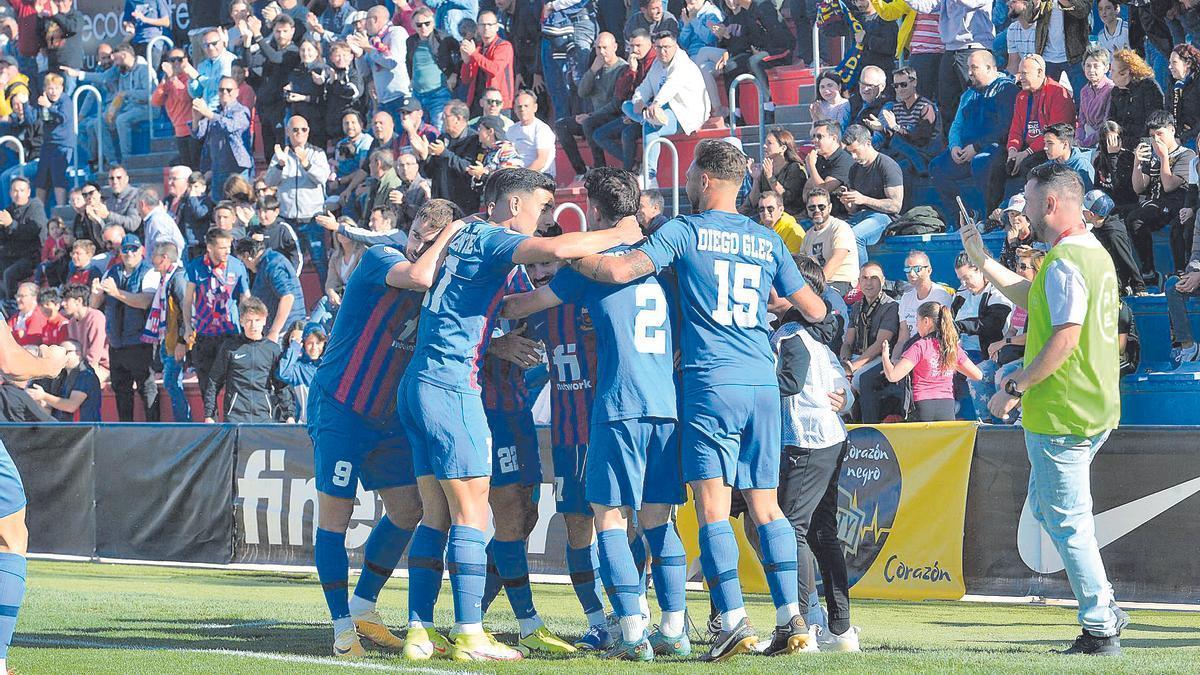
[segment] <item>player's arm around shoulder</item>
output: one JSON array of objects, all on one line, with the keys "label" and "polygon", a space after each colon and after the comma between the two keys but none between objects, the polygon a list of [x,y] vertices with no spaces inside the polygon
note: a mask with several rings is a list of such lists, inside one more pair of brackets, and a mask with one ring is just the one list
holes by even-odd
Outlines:
[{"label": "player's arm around shoulder", "polygon": [[66,352],[60,345],[44,345],[39,348],[41,357],[32,355],[16,342],[7,323],[0,320],[0,373],[14,379],[54,378],[58,376],[66,364]]},{"label": "player's arm around shoulder", "polygon": [[560,305],[564,302],[547,284],[532,291],[514,294],[506,296],[501,314],[502,318],[513,319],[521,319]]},{"label": "player's arm around shoulder", "polygon": [[635,219],[631,217],[620,220],[614,227],[599,231],[567,233],[553,237],[530,237],[520,243],[513,252],[512,259],[513,264],[528,264],[585,258],[622,244],[632,245],[642,240],[643,235]]},{"label": "player's arm around shoulder", "polygon": [[456,220],[442,229],[415,262],[404,261],[398,262],[389,269],[386,278],[387,285],[397,288],[420,291],[427,291],[432,287],[439,270],[445,258],[449,242],[462,228],[466,223],[461,220]]}]

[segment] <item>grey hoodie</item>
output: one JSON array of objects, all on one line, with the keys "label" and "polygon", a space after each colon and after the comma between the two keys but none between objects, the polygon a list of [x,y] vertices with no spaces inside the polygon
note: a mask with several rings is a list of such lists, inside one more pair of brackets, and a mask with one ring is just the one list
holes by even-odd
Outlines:
[{"label": "grey hoodie", "polygon": [[970,49],[991,49],[995,36],[995,28],[992,21],[993,0],[944,0],[939,20],[939,25],[941,37],[947,51]]},{"label": "grey hoodie", "polygon": [[312,145],[308,145],[310,165],[306,171],[300,164],[294,152],[289,152],[282,170],[271,155],[271,164],[264,177],[264,181],[269,185],[278,187],[278,197],[280,204],[280,215],[285,219],[298,225],[306,224],[325,209],[325,184],[329,177],[330,170],[325,153]]}]

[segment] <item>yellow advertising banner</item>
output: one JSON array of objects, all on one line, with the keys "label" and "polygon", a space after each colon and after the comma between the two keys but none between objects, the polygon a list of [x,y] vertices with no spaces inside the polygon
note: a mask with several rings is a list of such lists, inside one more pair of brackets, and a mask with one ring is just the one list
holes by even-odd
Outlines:
[{"label": "yellow advertising banner", "polygon": [[[965,594],[962,559],[966,498],[976,431],[974,422],[939,422],[850,427],[849,447],[839,474],[838,529],[847,561],[852,598],[957,599]],[[741,548],[739,573],[746,592],[768,592],[759,558],[743,533],[744,527],[733,525]],[[700,579],[697,521],[691,501],[679,511],[678,526],[689,560],[689,579]]]}]

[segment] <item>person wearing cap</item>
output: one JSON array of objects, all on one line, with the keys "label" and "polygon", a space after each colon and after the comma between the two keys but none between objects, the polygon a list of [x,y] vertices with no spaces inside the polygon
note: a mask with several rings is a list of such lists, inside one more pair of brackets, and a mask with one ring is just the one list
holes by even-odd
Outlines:
[{"label": "person wearing cap", "polygon": [[109,363],[119,420],[123,422],[134,422],[133,396],[135,388],[142,402],[146,421],[155,422],[159,420],[158,390],[152,370],[153,346],[141,340],[151,306],[161,281],[161,275],[146,258],[142,242],[136,235],[128,234],[121,240],[120,253],[121,263],[110,268],[101,279],[93,283],[91,304],[94,308],[103,309],[109,343]]},{"label": "person wearing cap", "polygon": [[423,158],[428,156],[429,143],[437,139],[440,133],[437,128],[424,120],[424,110],[420,101],[415,96],[407,96],[399,107],[401,133],[396,139],[392,146],[393,151],[397,153],[410,148]]},{"label": "person wearing cap", "polygon": [[484,153],[482,160],[471,166],[466,170],[472,177],[472,186],[478,192],[482,192],[488,176],[493,172],[501,168],[522,168],[524,164],[513,143],[505,138],[503,121],[494,116],[484,116],[477,125],[477,136]]},{"label": "person wearing cap", "polygon": [[1075,124],[1063,123],[1056,123],[1048,127],[1043,131],[1044,149],[1048,161],[1055,162],[1065,165],[1079,173],[1085,190],[1090,191],[1094,184],[1094,169],[1088,157],[1083,154],[1075,145]]},{"label": "person wearing cap", "polygon": [[406,65],[412,80],[412,94],[429,113],[429,121],[437,128],[441,129],[443,106],[452,99],[451,91],[457,86],[461,64],[458,40],[435,28],[434,11],[423,5],[412,14],[413,33],[408,37],[406,53]]},{"label": "person wearing cap", "polygon": [[1115,209],[1114,200],[1102,190],[1094,189],[1085,194],[1083,204],[1083,215],[1092,232],[1105,248],[1112,258],[1117,273],[1119,286],[1123,295],[1146,295],[1146,287],[1134,245],[1120,211]]},{"label": "person wearing cap", "polygon": [[1024,194],[1019,193],[1008,200],[1002,212],[993,214],[995,219],[1003,223],[1006,236],[999,259],[1002,265],[1011,270],[1016,271],[1018,263],[1017,251],[1023,247],[1032,246],[1036,240],[1031,228],[1028,217],[1024,214],[1025,202]]}]

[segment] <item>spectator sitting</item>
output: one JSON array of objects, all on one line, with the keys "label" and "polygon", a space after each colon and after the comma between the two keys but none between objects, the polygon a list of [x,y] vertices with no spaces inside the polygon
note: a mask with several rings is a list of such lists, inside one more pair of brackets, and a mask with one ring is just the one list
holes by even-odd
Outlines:
[{"label": "spectator sitting", "polygon": [[556,173],[556,156],[557,152],[555,132],[549,125],[536,117],[538,108],[536,95],[531,90],[521,90],[516,96],[513,109],[516,120],[504,133],[507,140],[512,143],[524,168],[544,173],[554,179]]},{"label": "spectator sitting", "polygon": [[324,289],[328,304],[333,307],[340,307],[342,296],[351,274],[360,261],[366,249],[364,245],[350,238],[345,234],[336,234],[334,238],[334,254],[331,260],[330,274],[326,281]]},{"label": "spectator sitting", "polygon": [[851,125],[842,139],[842,143],[848,153],[854,158],[855,164],[850,170],[848,183],[834,192],[850,215],[848,222],[852,225],[857,242],[860,263],[868,260],[867,246],[878,243],[895,216],[899,214],[904,198],[903,174],[897,162],[873,148],[870,132],[860,125]]},{"label": "spectator sitting", "polygon": [[[196,373],[202,395],[207,396],[210,373],[225,337],[237,334],[239,325],[236,303],[250,295],[249,273],[239,259],[230,255],[233,238],[228,231],[215,227],[205,235],[206,254],[189,261],[185,267],[187,278],[182,314],[184,324],[182,338],[190,353],[190,362]],[[204,398],[205,407],[215,406],[215,401]]]},{"label": "spectator sitting", "polygon": [[1002,338],[1002,334],[1008,318],[1013,309],[1013,304],[987,281],[980,269],[972,264],[966,253],[962,251],[955,260],[955,272],[961,283],[950,306],[959,338],[959,345],[973,362],[986,358],[985,349]]},{"label": "spectator sitting", "polygon": [[721,24],[724,20],[723,12],[711,0],[685,0],[680,16],[682,26],[679,36],[679,44],[700,69],[704,79],[709,98],[712,117],[721,118],[725,112],[721,92],[716,80],[715,73],[716,66],[726,57],[726,51],[717,46],[718,39],[713,29],[715,25]]},{"label": "spectator sitting", "polygon": [[118,68],[118,80],[117,95],[110,104],[105,115],[105,122],[109,125],[110,131],[118,139],[118,152],[112,156],[122,162],[133,156],[133,141],[136,125],[150,121],[149,101],[152,89],[155,85],[146,60],[142,57],[136,55],[132,46],[128,44],[121,44],[114,49],[114,63]]},{"label": "spectator sitting", "polygon": [[[861,377],[863,373],[877,367],[880,362],[884,342],[895,339],[899,329],[898,302],[883,292],[884,276],[882,268],[878,263],[870,262],[862,266],[858,280],[861,297],[851,306],[845,338],[839,351],[839,357],[848,375],[853,376],[853,388],[860,393],[860,406],[867,404],[866,397],[878,400],[878,393],[874,390],[866,391],[862,388]],[[862,418],[879,421],[878,411],[862,410]]]},{"label": "spectator sitting", "polygon": [[211,110],[219,106],[219,88],[221,80],[231,77],[233,64],[237,56],[228,50],[224,32],[215,28],[203,32],[202,39],[204,57],[194,69],[187,59],[179,63],[182,71],[191,77],[187,81],[189,94],[193,98],[202,99]]},{"label": "spectator sitting", "polygon": [[[324,280],[327,270],[326,260],[327,256],[322,230],[313,224],[314,217],[325,209],[325,184],[331,174],[324,150],[308,143],[309,125],[303,117],[294,116],[287,120],[288,143],[286,149],[275,145],[271,164],[264,177],[268,185],[280,186],[286,185],[287,189],[279,192],[280,210],[284,219],[298,226],[301,248],[313,263],[320,278]],[[282,327],[268,333],[276,341]]]},{"label": "spectator sitting", "polygon": [[[848,184],[851,169],[855,164],[854,158],[841,146],[842,128],[832,119],[813,123],[811,137],[814,148],[804,157],[807,179],[804,188],[805,195],[817,188],[825,189],[831,196],[839,188]],[[835,200],[833,207],[833,215],[846,216],[846,209],[840,200]]]},{"label": "spectator sitting", "polygon": [[805,174],[803,165],[795,145],[795,139],[791,132],[781,127],[773,127],[767,132],[763,146],[764,156],[761,164],[761,168],[754,177],[754,183],[749,195],[748,204],[758,205],[761,195],[772,193],[781,198],[786,213],[794,215],[803,215]]},{"label": "spectator sitting", "polygon": [[280,208],[277,196],[269,195],[259,199],[257,206],[258,222],[247,230],[249,236],[263,241],[268,249],[274,250],[284,255],[298,272],[302,269],[303,260],[299,245],[299,240],[293,227],[287,222],[279,217]]},{"label": "spectator sitting", "polygon": [[399,181],[386,194],[386,205],[397,209],[396,227],[407,232],[420,208],[429,200],[432,192],[431,181],[420,174],[419,160],[412,150],[401,153],[397,160],[398,167],[396,171]]},{"label": "spectator sitting", "polygon": [[1123,140],[1124,132],[1117,122],[1110,120],[1103,123],[1099,143],[1093,158],[1093,165],[1096,187],[1102,190],[1110,196],[1121,213],[1126,214],[1138,205],[1138,197],[1132,186],[1132,176],[1134,161],[1133,149],[1125,147]]},{"label": "spectator sitting", "polygon": [[1173,340],[1176,346],[1173,350],[1173,360],[1180,363],[1200,361],[1200,348],[1195,341],[1187,306],[1188,298],[1200,296],[1200,230],[1194,230],[1190,257],[1186,266],[1180,274],[1169,279],[1164,286],[1168,307],[1168,312]]},{"label": "spectator sitting", "polygon": [[78,285],[67,286],[63,294],[62,312],[68,319],[67,334],[68,338],[78,343],[85,362],[94,370],[102,382],[109,380],[109,346],[104,313],[90,306],[91,292],[89,287]]},{"label": "spectator sitting", "polygon": [[646,166],[644,170],[648,178],[647,189],[657,187],[657,171],[660,146],[650,147],[654,140],[677,133],[691,134],[698,130],[708,117],[709,106],[707,97],[698,97],[693,94],[703,88],[703,78],[698,68],[685,53],[679,50],[675,36],[667,31],[654,36],[655,49],[658,56],[648,76],[635,90],[632,99],[622,105],[623,113],[642,128]]},{"label": "spectator sitting", "polygon": [[46,237],[42,244],[41,261],[35,270],[34,281],[38,286],[59,286],[64,283],[68,273],[69,261],[69,256],[68,252],[73,241],[62,219],[56,216],[47,221]]},{"label": "spectator sitting", "polygon": [[893,20],[885,20],[880,16],[871,0],[856,0],[854,4],[864,32],[858,40],[859,68],[873,65],[881,68],[885,73],[892,72],[896,66],[899,36],[899,25]]},{"label": "spectator sitting", "polygon": [[[1084,195],[1083,208],[1083,217],[1092,232],[1112,257],[1118,280],[1118,287],[1123,295],[1146,295],[1146,289],[1135,249],[1121,212],[1116,210],[1112,198],[1100,190],[1092,190]],[[1185,208],[1180,214],[1181,220],[1188,215]],[[1176,225],[1182,226],[1182,222]]]},{"label": "spectator sitting", "polygon": [[[595,141],[610,154],[621,159],[623,168],[633,171],[639,164],[637,155],[638,143],[641,138],[641,128],[625,115],[622,108],[621,115],[597,129],[594,136]],[[628,70],[632,79],[627,82],[630,93],[642,84],[657,60],[657,54],[651,37],[644,29],[639,29],[626,36]],[[617,106],[623,106],[623,101],[617,101]]]},{"label": "spectator sitting", "polygon": [[850,98],[850,107],[851,111],[850,124],[863,124],[870,117],[878,117],[883,107],[889,100],[885,94],[887,87],[887,74],[877,66],[869,65],[862,68],[858,80],[858,90]]},{"label": "spectator sitting", "polygon": [[123,166],[113,165],[108,168],[107,181],[109,185],[109,193],[102,201],[89,204],[86,211],[90,219],[101,228],[113,225],[119,225],[128,233],[139,232],[141,225],[141,218],[138,212],[136,201],[138,194],[137,188],[131,186],[128,172]]},{"label": "spectator sitting", "polygon": [[19,283],[30,277],[39,261],[40,239],[41,232],[47,221],[42,201],[31,195],[29,179],[18,176],[11,181],[9,191],[11,203],[8,208],[0,211],[0,268],[2,275],[0,286],[0,298],[5,299],[13,297]]},{"label": "spectator sitting", "polygon": [[286,327],[304,318],[305,310],[304,294],[294,267],[282,254],[266,248],[265,244],[252,238],[238,241],[234,248],[235,254],[254,276],[251,294],[265,304],[269,323],[266,330],[266,339],[277,344]]},{"label": "spectator sitting", "polygon": [[843,131],[850,124],[851,114],[850,101],[842,94],[842,83],[838,75],[833,70],[826,70],[821,72],[816,81],[817,99],[810,104],[810,116],[813,123],[829,120],[837,123]]},{"label": "spectator sitting", "polygon": [[[1028,315],[1025,308],[1015,305],[1007,320],[1000,338],[985,346],[987,351],[987,359],[978,364],[982,375],[981,380],[969,383],[977,417],[981,422],[1000,423],[1007,422],[990,414],[988,403],[1006,380],[1022,367],[1026,341],[1026,332]],[[1019,262],[1014,266],[1017,273],[1032,282],[1041,266],[1045,253],[1030,247],[1022,247],[1015,253]]]},{"label": "spectator sitting", "polygon": [[222,198],[221,191],[227,178],[233,175],[245,175],[254,165],[250,150],[246,143],[246,136],[251,124],[250,110],[237,101],[238,84],[233,78],[222,78],[218,91],[219,105],[212,109],[201,99],[193,100],[193,134],[202,142],[200,171],[211,174],[210,182],[212,199],[217,200]]},{"label": "spectator sitting", "polygon": [[624,34],[627,38],[635,31],[641,29],[654,36],[660,32],[669,32],[678,37],[681,31],[679,22],[675,15],[665,9],[663,0],[637,0],[638,11],[631,11],[624,27]]},{"label": "spectator sitting", "polygon": [[186,289],[186,273],[180,261],[180,252],[174,243],[165,240],[154,247],[151,262],[161,278],[149,308],[142,338],[143,342],[154,345],[162,364],[163,385],[169,397],[172,411],[172,420],[176,423],[192,422],[190,407],[183,388],[183,376],[186,347],[180,336],[183,328],[182,311]]},{"label": "spectator sitting", "polygon": [[1133,150],[1139,139],[1146,135],[1146,123],[1151,113],[1162,109],[1164,100],[1163,92],[1154,77],[1154,70],[1132,49],[1122,49],[1113,54],[1110,75],[1115,87],[1111,99],[1108,119],[1118,124],[1124,132],[1122,138],[1126,149]]},{"label": "spectator sitting", "polygon": [[430,146],[430,157],[426,162],[426,174],[431,179],[432,197],[447,199],[455,203],[465,213],[475,213],[479,206],[479,194],[472,187],[473,178],[467,169],[481,159],[485,153],[479,143],[478,135],[469,131],[468,125],[469,109],[462,101],[453,100],[445,106],[443,122],[444,134]]},{"label": "spectator sitting", "polygon": [[1071,95],[1058,82],[1047,77],[1045,60],[1039,55],[1031,54],[1022,59],[1017,79],[1023,89],[1017,95],[1006,144],[1007,160],[1003,163],[993,163],[985,195],[986,211],[994,210],[1008,195],[1009,186],[1017,182],[1023,183],[1030,169],[1046,161],[1043,133],[1050,126],[1057,123],[1074,124],[1075,110]]},{"label": "spectator sitting", "polygon": [[152,249],[160,243],[167,242],[174,244],[177,251],[182,251],[186,246],[181,232],[161,201],[157,189],[153,187],[142,187],[138,193],[135,203],[141,218],[140,230],[148,247]]},{"label": "spectator sitting", "polygon": [[434,12],[427,7],[420,7],[413,14],[413,32],[408,38],[406,52],[407,68],[412,78],[412,94],[432,116],[430,120],[435,127],[442,128],[442,114],[445,104],[452,99],[452,91],[457,87],[461,65],[458,40],[434,28]]},{"label": "spectator sitting", "polygon": [[642,190],[639,199],[639,206],[636,214],[636,218],[642,231],[648,235],[656,230],[669,219],[664,215],[664,199],[662,193],[656,190]]},{"label": "spectator sitting", "polygon": [[182,49],[172,49],[161,62],[162,78],[151,95],[150,102],[152,106],[164,108],[171,122],[175,136],[178,155],[178,164],[191,167],[199,165],[199,147],[191,132],[190,124],[192,120],[192,98],[188,86],[190,78],[187,65],[187,58]]},{"label": "spectator sitting", "polygon": [[105,251],[94,259],[93,263],[101,276],[113,267],[121,263],[120,252],[122,243],[126,235],[126,231],[119,225],[106,225],[101,233]]},{"label": "spectator sitting", "polygon": [[90,288],[93,279],[98,279],[103,270],[96,265],[94,260],[96,256],[96,245],[92,240],[82,239],[74,242],[71,247],[70,262],[68,269],[68,278],[64,285],[82,285]]},{"label": "spectator sitting", "polygon": [[493,87],[486,87],[480,101],[481,110],[480,114],[470,119],[469,124],[473,130],[481,119],[485,116],[493,115],[499,117],[504,121],[505,125],[504,130],[507,132],[514,122],[505,112],[504,103],[500,89]]},{"label": "spectator sitting", "polygon": [[141,340],[149,309],[161,281],[161,276],[145,257],[142,243],[134,234],[126,234],[120,249],[121,264],[111,267],[101,279],[92,286],[92,307],[103,307],[108,338],[112,383],[120,422],[134,422],[133,398],[135,389],[142,402],[146,422],[157,422],[159,415],[158,391],[152,367],[153,348]]},{"label": "spectator sitting", "polygon": [[512,43],[500,37],[498,20],[494,12],[486,11],[478,13],[478,36],[463,36],[460,43],[460,51],[463,61],[460,78],[462,83],[467,86],[467,101],[473,114],[481,112],[480,101],[486,88],[494,87],[500,90],[504,110],[511,108],[514,100],[514,55]]},{"label": "spectator sitting", "polygon": [[58,345],[63,343],[67,338],[68,319],[61,312],[62,300],[59,291],[53,288],[39,290],[38,297],[38,304],[40,312],[46,319],[46,324],[43,330],[42,344]]},{"label": "spectator sitting", "polygon": [[822,188],[815,188],[807,194],[806,207],[808,230],[800,247],[800,253],[813,257],[821,264],[828,286],[844,297],[853,287],[860,278],[859,271],[858,249],[851,225],[831,215],[831,199],[829,193]]},{"label": "spectator sitting", "polygon": [[790,253],[794,255],[800,251],[806,233],[793,216],[785,211],[781,199],[777,194],[770,192],[763,195],[758,204],[759,220],[761,225],[776,232],[781,238]]},{"label": "spectator sitting", "polygon": [[66,366],[60,375],[49,383],[48,390],[37,384],[31,384],[25,392],[34,400],[49,409],[54,419],[63,422],[100,422],[102,397],[100,380],[95,372],[81,357],[81,348],[79,343],[73,340],[65,340],[62,345],[67,357]]},{"label": "spectator sitting", "polygon": [[[963,180],[973,178],[981,193],[986,193],[987,180],[995,167],[1003,167],[1005,154],[1002,150],[1011,124],[1018,87],[1009,76],[997,70],[995,60],[990,51],[980,49],[971,53],[967,60],[970,85],[955,104],[956,113],[948,133],[948,149],[936,157],[930,164],[930,175],[939,177],[934,183],[944,205],[951,205],[960,192]],[[957,222],[956,213],[946,213],[946,222]]]},{"label": "spectator sitting", "polygon": [[773,124],[775,105],[770,95],[768,68],[791,63],[795,37],[780,17],[779,6],[770,0],[726,0],[729,11],[726,15],[724,24],[718,24],[713,28],[727,54],[726,61],[722,73],[726,82],[731,82],[741,74],[751,74],[763,85],[764,99],[762,114],[764,123]]},{"label": "spectator sitting", "polygon": [[[1156,111],[1147,121],[1149,140],[1139,144],[1135,150],[1135,164],[1132,178],[1134,190],[1141,196],[1141,205],[1129,213],[1127,221],[1128,230],[1139,255],[1143,276],[1147,277],[1155,273],[1152,234],[1177,220],[1186,203],[1191,166],[1197,155],[1194,151],[1179,144],[1176,137],[1175,120],[1166,111]],[[1192,238],[1193,222],[1189,219],[1175,224],[1170,229],[1170,245],[1173,261],[1172,270],[1185,269]]]},{"label": "spectator sitting", "polygon": [[1165,99],[1166,107],[1176,121],[1177,135],[1193,145],[1197,132],[1200,132],[1200,50],[1191,44],[1185,43],[1174,46],[1167,63],[1174,81],[1168,94]]},{"label": "spectator sitting", "polygon": [[902,168],[923,177],[928,176],[929,163],[943,148],[940,120],[933,100],[917,95],[916,70],[906,65],[893,73],[893,84],[897,99],[884,105],[878,118],[871,116],[865,120],[867,126],[876,132],[875,137],[882,142],[881,151],[894,159]]},{"label": "spectator sitting", "polygon": [[36,346],[43,344],[47,321],[38,305],[38,288],[34,283],[24,282],[18,287],[16,295],[16,311],[8,319],[8,323],[13,339],[21,346],[32,345]]},{"label": "spectator sitting", "polygon": [[1076,121],[1076,141],[1080,148],[1095,148],[1100,140],[1101,130],[1108,119],[1110,106],[1115,85],[1107,75],[1112,60],[1110,52],[1100,47],[1089,47],[1084,58],[1083,73],[1087,83],[1077,92],[1078,106],[1078,113]]},{"label": "spectator sitting", "polygon": [[1017,251],[1023,247],[1032,246],[1036,240],[1028,217],[1024,213],[1026,202],[1023,192],[1010,198],[1003,209],[993,213],[991,219],[1000,221],[1005,230],[1006,237],[998,261],[1006,268],[1015,271],[1018,263]]},{"label": "spectator sitting", "polygon": [[72,189],[68,194],[68,200],[72,211],[71,222],[67,225],[75,241],[88,239],[94,243],[101,240],[99,228],[94,227],[95,223],[87,216],[87,207],[91,201],[99,197],[99,190],[93,183],[87,183],[81,187]]},{"label": "spectator sitting", "polygon": [[297,324],[292,329],[278,365],[277,378],[292,388],[292,396],[297,410],[296,421],[303,424],[307,422],[307,398],[328,339],[323,329],[317,324]]},{"label": "spectator sitting", "polygon": [[1075,127],[1067,123],[1057,123],[1048,127],[1043,131],[1044,143],[1044,150],[1047,161],[1062,164],[1076,171],[1080,177],[1085,191],[1090,191],[1093,185],[1094,177],[1094,169],[1088,157],[1078,148],[1074,147],[1075,135]]},{"label": "spectator sitting", "polygon": [[217,412],[217,394],[225,388],[223,418],[226,423],[270,423],[278,421],[294,422],[293,402],[289,388],[277,375],[281,358],[281,348],[276,342],[265,338],[263,333],[269,311],[261,300],[250,296],[239,303],[239,311],[242,334],[230,336],[224,340],[215,359],[211,376],[207,383],[205,399],[205,423],[214,424]]},{"label": "spectator sitting", "polygon": [[71,97],[64,95],[64,78],[56,73],[49,73],[44,77],[42,94],[38,97],[36,114],[40,116],[40,132],[42,143],[33,184],[38,200],[46,204],[48,191],[53,189],[54,204],[65,204],[68,185],[67,170],[73,165],[77,142],[74,111]]},{"label": "spectator sitting", "polygon": [[477,124],[477,137],[484,156],[475,164],[468,167],[467,171],[472,177],[472,188],[478,193],[482,194],[487,178],[492,173],[502,168],[519,168],[523,166],[522,160],[513,143],[504,137],[503,122],[497,117],[486,116]]},{"label": "spectator sitting", "polygon": [[905,350],[894,366],[890,356],[890,344],[884,341],[881,365],[888,381],[895,383],[912,373],[912,394],[917,422],[951,421],[956,418],[956,402],[954,396],[954,373],[958,372],[970,380],[981,380],[982,373],[969,358],[960,344],[951,311],[948,307],[936,302],[925,302],[919,308],[916,328],[917,340]]},{"label": "spectator sitting", "polygon": [[1085,80],[1081,65],[1089,45],[1090,23],[1093,0],[1038,0],[1030,5],[1028,12],[1035,18],[1035,43],[1033,53],[1041,54],[1046,61],[1046,76],[1057,82],[1064,72],[1068,77],[1072,90],[1077,93],[1083,88]]}]

